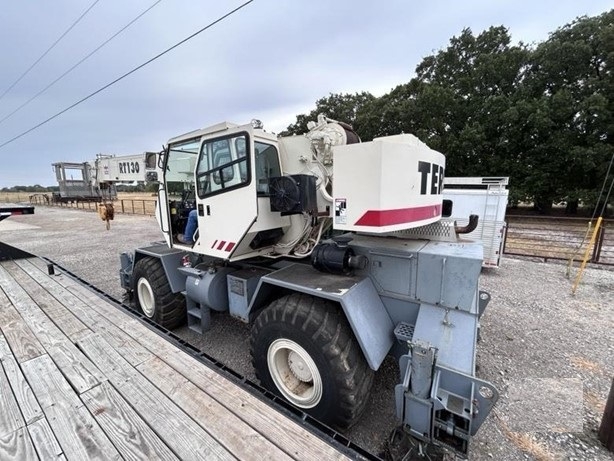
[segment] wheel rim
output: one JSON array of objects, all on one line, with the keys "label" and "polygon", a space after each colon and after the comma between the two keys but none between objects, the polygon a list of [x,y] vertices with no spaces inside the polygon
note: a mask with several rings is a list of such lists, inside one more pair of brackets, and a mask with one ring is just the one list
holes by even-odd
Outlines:
[{"label": "wheel rim", "polygon": [[147,317],[152,318],[154,314],[155,310],[155,298],[150,284],[146,278],[140,278],[137,283],[137,294],[140,307],[143,312]]},{"label": "wheel rim", "polygon": [[314,361],[305,349],[293,341],[286,339],[277,339],[269,347],[267,355],[267,363],[273,381],[278,389],[286,399],[296,406],[307,409],[315,407],[321,400],[323,389],[320,373]]}]

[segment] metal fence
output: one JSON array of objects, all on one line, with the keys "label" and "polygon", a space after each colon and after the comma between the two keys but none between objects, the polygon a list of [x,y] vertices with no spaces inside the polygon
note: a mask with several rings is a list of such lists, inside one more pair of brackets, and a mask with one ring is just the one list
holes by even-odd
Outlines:
[{"label": "metal fence", "polygon": [[13,193],[15,192],[8,193],[4,192],[0,192],[0,202],[11,203],[28,202],[31,194],[25,193]]},{"label": "metal fence", "polygon": [[[143,215],[151,216],[155,215],[156,204],[156,200],[150,199],[120,199],[113,201],[113,204],[115,213]],[[60,202],[55,202],[51,201],[49,196],[39,194],[37,195],[27,196],[26,200],[33,204],[41,206],[51,206],[65,208],[79,209],[93,211],[97,211],[98,207],[98,202],[86,201]]]},{"label": "metal fence", "polygon": [[[573,257],[578,261],[583,258],[593,232],[597,220],[593,220],[591,229],[589,229],[589,218],[574,218],[543,216],[506,215],[507,233],[503,250],[504,254],[539,257],[545,259],[563,259],[567,260]],[[590,250],[589,262],[608,265],[614,265],[614,220],[607,219],[602,221],[602,225],[598,233],[594,247]]]}]

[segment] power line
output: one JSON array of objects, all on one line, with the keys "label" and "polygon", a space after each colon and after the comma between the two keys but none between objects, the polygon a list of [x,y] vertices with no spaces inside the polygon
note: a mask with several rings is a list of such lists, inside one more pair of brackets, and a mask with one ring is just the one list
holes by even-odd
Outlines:
[{"label": "power line", "polygon": [[95,0],[63,34],[41,55],[24,73],[3,92],[0,96],[0,100],[2,100],[6,94],[30,72],[51,50],[73,29],[82,19],[100,0]]},{"label": "power line", "polygon": [[0,125],[9,118],[42,94],[55,84],[62,79],[85,61],[98,51],[133,24],[163,0],[157,0],[157,1],[131,21],[87,55],[79,61],[57,78],[29,99],[23,103],[3,118],[0,121]]},{"label": "power line", "polygon": [[249,0],[225,14],[201,29],[189,36],[162,52],[126,73],[104,86],[85,97],[81,99],[40,123],[16,136],[0,144],[0,148],[2,148],[18,139],[35,130],[61,115],[84,102],[97,94],[101,92],[135,72],[161,57],[179,46],[195,37],[225,19],[254,1],[255,0]]}]

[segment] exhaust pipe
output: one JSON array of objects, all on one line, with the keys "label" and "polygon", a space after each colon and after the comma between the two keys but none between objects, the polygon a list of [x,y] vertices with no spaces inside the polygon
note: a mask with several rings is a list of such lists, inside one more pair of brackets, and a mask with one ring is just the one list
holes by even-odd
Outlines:
[{"label": "exhaust pipe", "polygon": [[464,234],[469,233],[476,229],[478,222],[479,218],[478,215],[473,214],[469,216],[469,221],[467,225],[465,226],[456,226],[456,222],[455,225],[455,230],[457,234]]}]

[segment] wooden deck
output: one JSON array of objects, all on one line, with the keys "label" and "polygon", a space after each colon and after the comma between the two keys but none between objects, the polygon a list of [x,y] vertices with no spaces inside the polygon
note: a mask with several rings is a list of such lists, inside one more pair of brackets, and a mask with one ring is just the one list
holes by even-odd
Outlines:
[{"label": "wooden deck", "polygon": [[170,459],[311,460],[348,459],[345,455],[304,428],[174,345],[119,308],[107,302],[67,275],[48,276],[45,263],[37,258],[0,262],[0,460],[65,459],[70,460],[103,459]]}]

